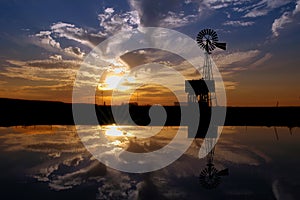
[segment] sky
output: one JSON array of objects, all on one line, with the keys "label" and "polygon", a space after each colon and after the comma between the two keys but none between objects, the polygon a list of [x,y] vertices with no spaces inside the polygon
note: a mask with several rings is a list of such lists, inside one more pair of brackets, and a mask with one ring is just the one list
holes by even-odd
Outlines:
[{"label": "sky", "polygon": [[[132,31],[140,30],[144,27],[160,27],[175,30],[195,39],[199,31],[205,28],[213,28],[218,34],[220,41],[227,43],[227,51],[218,50],[213,52],[212,58],[222,75],[224,81],[227,97],[227,106],[276,106],[300,106],[300,56],[300,1],[290,0],[191,0],[105,0],[75,1],[57,0],[48,1],[20,0],[1,0],[0,8],[0,97],[10,98],[44,100],[72,102],[72,91],[77,71],[88,54],[99,44],[120,31]],[[189,73],[186,61],[172,53],[151,49],[125,53],[112,61],[111,70],[98,85],[99,94],[97,103],[109,102],[109,96],[117,81],[126,73],[138,65],[152,63],[149,70],[155,72],[160,71],[150,68],[159,64],[163,64],[177,69],[188,78],[194,78]],[[149,84],[141,87],[138,92],[134,92],[131,98],[137,100],[140,104],[159,103],[166,104],[177,100],[165,94],[170,93],[166,87],[159,87]],[[138,71],[131,77],[133,82],[138,80],[142,81],[145,71]],[[108,66],[97,66],[103,71]]]}]

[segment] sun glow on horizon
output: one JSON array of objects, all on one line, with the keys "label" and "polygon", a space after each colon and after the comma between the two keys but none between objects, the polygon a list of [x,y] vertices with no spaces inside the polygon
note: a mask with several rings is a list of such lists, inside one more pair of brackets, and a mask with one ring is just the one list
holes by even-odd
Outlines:
[{"label": "sun glow on horizon", "polygon": [[117,88],[119,84],[122,79],[122,76],[113,75],[111,76],[106,77],[105,82],[106,88],[111,89],[117,89]]},{"label": "sun glow on horizon", "polygon": [[105,80],[100,83],[99,82],[97,89],[101,91],[108,90],[116,90],[123,91],[128,90],[132,87],[126,86],[128,83],[131,84],[135,82],[136,81],[134,77],[130,75],[126,75],[126,73],[127,71],[122,68],[116,68],[106,75],[104,79]]},{"label": "sun glow on horizon", "polygon": [[107,126],[108,129],[105,131],[105,135],[108,136],[112,136],[117,137],[124,136],[124,134],[120,129],[119,131],[119,127],[115,125],[111,125],[113,126]]}]

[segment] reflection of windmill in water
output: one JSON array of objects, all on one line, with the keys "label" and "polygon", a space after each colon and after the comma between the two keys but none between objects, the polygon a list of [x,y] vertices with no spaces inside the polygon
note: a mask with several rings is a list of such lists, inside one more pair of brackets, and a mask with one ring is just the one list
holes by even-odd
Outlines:
[{"label": "reflection of windmill in water", "polygon": [[[205,151],[208,153],[206,157],[207,161],[206,163],[206,167],[200,172],[199,179],[200,183],[204,188],[209,189],[213,189],[217,187],[221,182],[221,177],[223,176],[227,176],[229,175],[229,171],[228,168],[226,168],[222,170],[217,169],[214,165],[213,160],[214,162],[215,146],[215,139],[217,138],[212,137],[211,138],[207,138],[207,140],[204,145],[205,145]],[[217,134],[217,130],[216,128],[216,133],[214,134]]]},{"label": "reflection of windmill in water", "polygon": [[[187,80],[185,85],[185,89],[188,94],[188,103],[191,107],[194,105],[199,104],[200,114],[201,112],[199,125],[197,128],[197,133],[195,138],[205,138],[204,142],[203,142],[205,154],[207,159],[207,167],[202,170],[199,176],[200,183],[204,188],[211,189],[216,187],[220,184],[221,180],[221,176],[228,175],[228,169],[219,170],[215,168],[213,164],[216,140],[218,136],[218,128],[217,124],[212,124],[212,130],[208,134],[208,129],[210,125],[211,121],[211,106],[217,106],[217,101],[215,93],[215,83],[212,70],[211,52],[217,48],[224,50],[226,50],[226,43],[222,43],[218,42],[218,38],[217,34],[214,30],[210,29],[204,29],[198,33],[197,40],[198,45],[205,51],[204,63],[203,68],[202,74],[202,78],[198,80]],[[189,138],[193,135],[195,131],[189,126]]]}]

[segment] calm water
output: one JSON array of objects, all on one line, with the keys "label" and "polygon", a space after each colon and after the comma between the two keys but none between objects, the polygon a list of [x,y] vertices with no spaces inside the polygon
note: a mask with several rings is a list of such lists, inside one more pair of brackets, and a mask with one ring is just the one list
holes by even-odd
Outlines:
[{"label": "calm water", "polygon": [[[291,130],[287,128],[248,127],[224,127],[222,134],[216,146],[213,161],[214,167],[218,170],[228,169],[228,176],[220,176],[221,183],[214,189],[206,189],[199,182],[199,174],[206,166],[207,158],[199,159],[198,153],[201,140],[194,141],[185,154],[172,164],[160,170],[150,173],[138,174],[124,173],[107,167],[98,161],[86,150],[77,134],[74,126],[33,126],[29,127],[0,127],[0,161],[1,199],[151,199],[284,199],[300,199],[300,193],[300,159],[299,155],[300,149],[300,131],[298,127]],[[87,127],[93,140],[106,137],[106,148],[114,152],[113,156],[120,157],[119,151],[126,149],[133,152],[148,151],[156,150],[167,144],[177,131],[177,127],[168,127],[161,130],[159,134],[152,136],[161,128],[157,127],[148,128],[142,127],[121,127],[108,126],[104,127]],[[145,139],[139,139],[141,131],[149,135],[143,135]],[[185,137],[183,128],[181,137]]]}]

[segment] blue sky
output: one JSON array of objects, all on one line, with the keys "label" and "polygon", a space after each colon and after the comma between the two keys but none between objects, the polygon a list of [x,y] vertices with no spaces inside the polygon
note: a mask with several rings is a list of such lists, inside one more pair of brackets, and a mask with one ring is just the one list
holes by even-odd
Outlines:
[{"label": "blue sky", "polygon": [[275,105],[277,100],[284,105],[300,105],[300,88],[299,71],[300,60],[299,56],[300,44],[300,1],[290,0],[226,0],[222,1],[212,0],[163,0],[135,0],[121,1],[117,0],[101,1],[70,1],[56,0],[52,1],[16,0],[2,0],[0,4],[0,97],[70,101],[72,81],[79,64],[93,47],[120,30],[133,30],[137,28],[152,26],[174,29],[195,39],[198,32],[204,28],[212,28],[217,30],[220,40],[228,42],[227,52],[215,51],[212,57],[222,73],[226,86],[229,105]]}]

